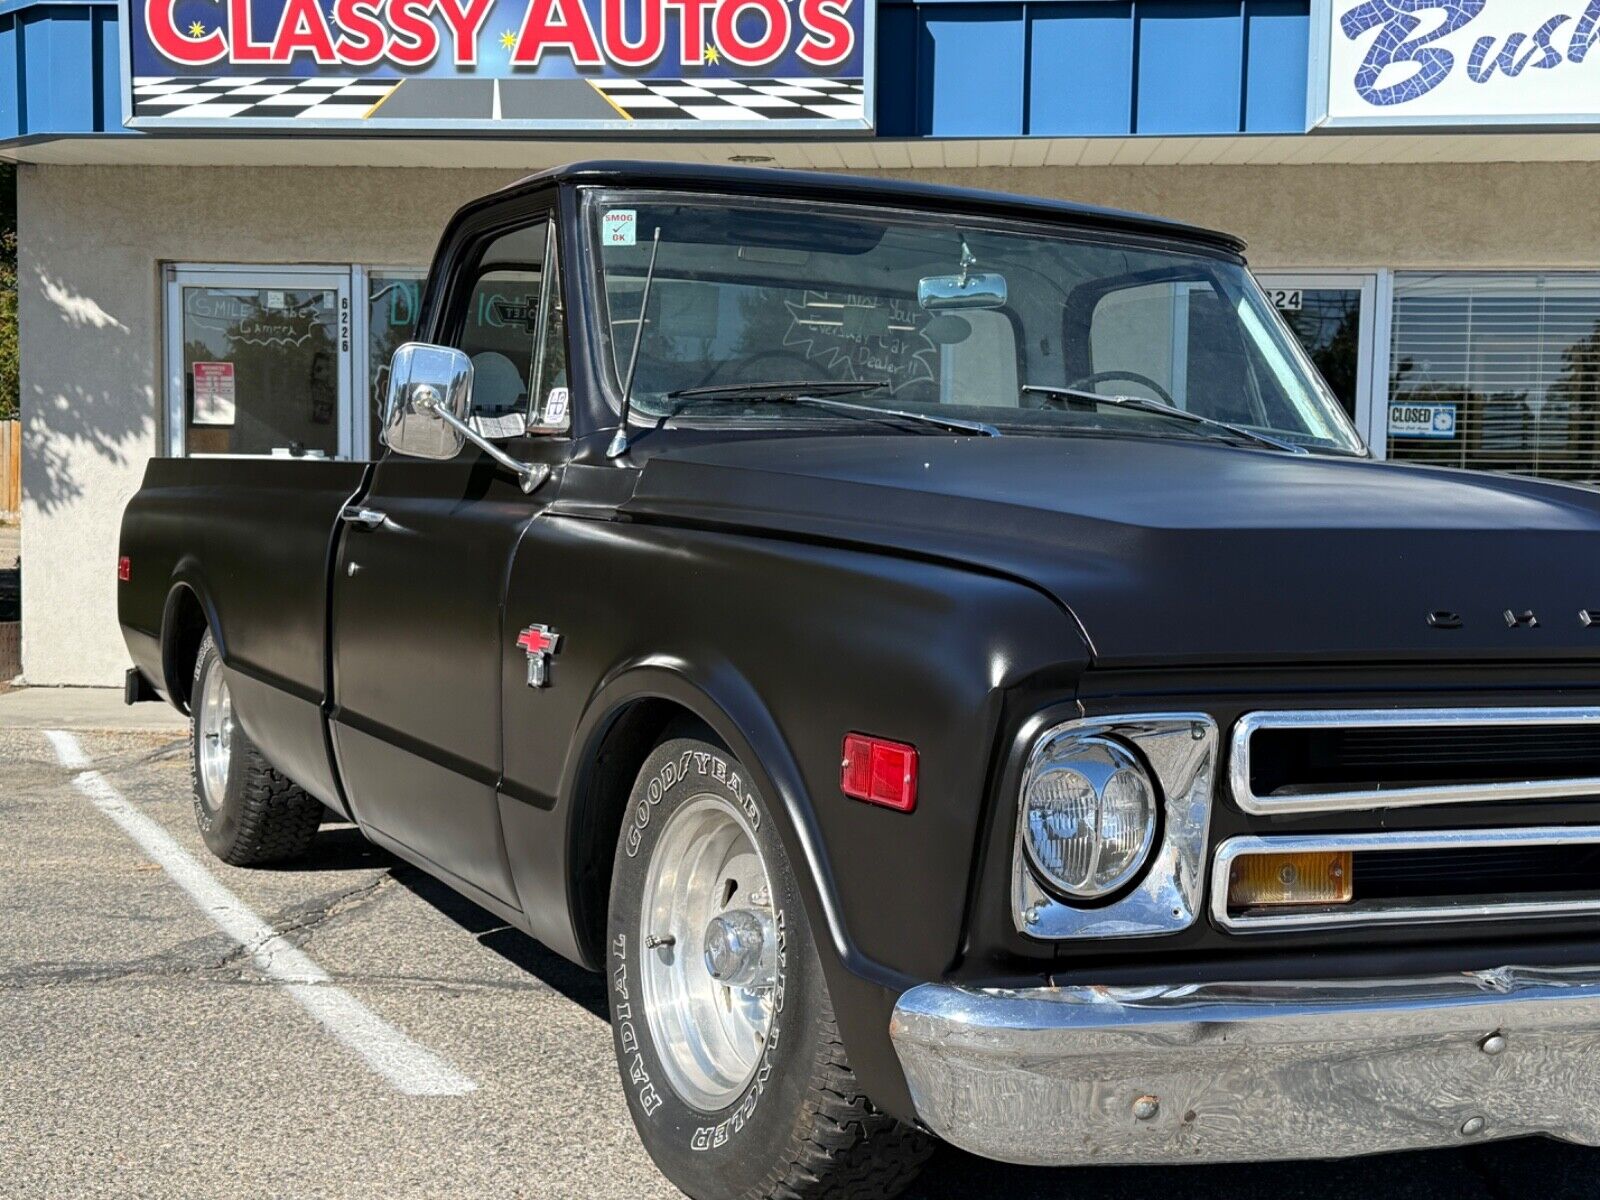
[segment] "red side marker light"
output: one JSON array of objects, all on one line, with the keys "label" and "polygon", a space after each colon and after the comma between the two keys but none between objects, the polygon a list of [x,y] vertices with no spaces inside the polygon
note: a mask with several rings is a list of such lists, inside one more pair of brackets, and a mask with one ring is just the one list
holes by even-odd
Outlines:
[{"label": "red side marker light", "polygon": [[123,556],[118,559],[117,576],[118,580],[122,582],[128,582],[131,576],[131,559],[127,556]]},{"label": "red side marker light", "polygon": [[841,790],[849,797],[909,813],[915,809],[917,796],[918,752],[914,746],[851,732],[844,737],[841,773]]}]

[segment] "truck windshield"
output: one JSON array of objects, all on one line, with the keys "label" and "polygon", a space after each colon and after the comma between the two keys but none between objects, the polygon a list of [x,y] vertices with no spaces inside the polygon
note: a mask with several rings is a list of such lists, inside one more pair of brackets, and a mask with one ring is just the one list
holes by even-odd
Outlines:
[{"label": "truck windshield", "polygon": [[[1161,411],[1164,405],[1313,451],[1361,454],[1363,446],[1338,405],[1239,260],[1227,254],[1065,229],[869,207],[691,195],[590,190],[585,197],[585,221],[598,265],[600,346],[613,398],[619,396],[643,319],[631,404],[642,419],[777,425],[840,421],[826,407],[760,403],[763,386],[787,394],[799,383],[881,382],[858,397],[832,389],[833,398],[976,421],[1010,432],[1143,434],[1176,437],[1219,437],[1219,427]],[[723,396],[718,403],[686,404],[700,388]],[[1095,403],[1096,396],[1140,398],[1156,404]],[[727,395],[745,395],[749,404],[727,403]]]}]

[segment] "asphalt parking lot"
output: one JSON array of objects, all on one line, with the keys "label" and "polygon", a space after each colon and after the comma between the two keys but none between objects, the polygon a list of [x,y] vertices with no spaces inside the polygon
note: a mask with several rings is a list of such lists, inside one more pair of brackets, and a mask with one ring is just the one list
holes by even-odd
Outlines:
[{"label": "asphalt parking lot", "polygon": [[[0,729],[0,1197],[675,1197],[636,1142],[615,1077],[601,985],[340,824],[325,827],[310,858],[288,870],[235,870],[206,855],[189,814],[187,744],[172,731],[76,734],[83,760],[64,768],[61,748],[37,729]],[[1475,1198],[1600,1196],[1600,1153],[1542,1140],[1330,1163],[1077,1171],[1007,1168],[941,1149],[913,1197],[1232,1200],[1349,1197]],[[271,927],[247,949],[217,925],[258,919]],[[185,854],[205,868],[197,877],[180,861]]]}]

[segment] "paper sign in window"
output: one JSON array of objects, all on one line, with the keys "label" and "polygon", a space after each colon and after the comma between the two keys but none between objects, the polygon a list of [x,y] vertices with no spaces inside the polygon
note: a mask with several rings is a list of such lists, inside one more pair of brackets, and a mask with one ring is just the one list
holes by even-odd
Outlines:
[{"label": "paper sign in window", "polygon": [[231,426],[235,424],[236,408],[236,388],[234,363],[229,362],[198,362],[193,364],[194,401],[193,424],[205,426]]}]

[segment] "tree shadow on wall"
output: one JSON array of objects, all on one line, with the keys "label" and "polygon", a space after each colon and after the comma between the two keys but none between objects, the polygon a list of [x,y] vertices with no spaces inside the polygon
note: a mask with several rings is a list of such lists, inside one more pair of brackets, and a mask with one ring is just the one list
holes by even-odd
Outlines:
[{"label": "tree shadow on wall", "polygon": [[[155,451],[156,392],[150,383],[159,373],[150,348],[121,320],[80,287],[52,275],[40,265],[52,261],[55,237],[27,235],[18,275],[19,303],[25,321],[24,372],[21,393],[25,504],[47,515],[65,510],[84,495],[83,460],[86,453],[119,467]],[[103,388],[89,385],[90,380],[117,381]],[[74,248],[74,259],[82,255],[82,246]]]}]

